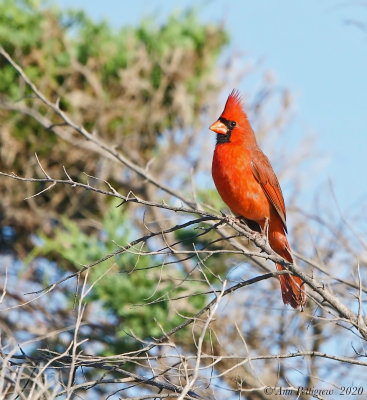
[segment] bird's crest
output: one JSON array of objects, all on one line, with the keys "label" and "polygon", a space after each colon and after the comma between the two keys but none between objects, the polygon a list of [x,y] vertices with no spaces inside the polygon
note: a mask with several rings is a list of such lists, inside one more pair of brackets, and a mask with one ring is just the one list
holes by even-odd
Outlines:
[{"label": "bird's crest", "polygon": [[229,120],[233,120],[237,122],[241,122],[244,119],[248,120],[247,119],[246,113],[245,113],[243,108],[242,99],[238,90],[237,89],[233,89],[231,93],[229,94],[222,116],[223,117]]}]

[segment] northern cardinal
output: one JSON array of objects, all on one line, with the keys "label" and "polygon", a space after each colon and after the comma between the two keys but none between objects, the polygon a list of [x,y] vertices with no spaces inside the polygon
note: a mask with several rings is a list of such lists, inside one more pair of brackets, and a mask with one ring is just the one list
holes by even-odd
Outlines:
[{"label": "northern cardinal", "polygon": [[[212,175],[219,194],[235,215],[245,219],[250,227],[260,229],[263,233],[268,235],[269,244],[274,251],[289,262],[293,262],[286,236],[286,212],[282,192],[277,178],[268,159],[258,146],[255,136],[242,105],[240,96],[238,91],[233,90],[228,97],[224,110],[218,120],[211,125],[209,129],[218,134],[212,164]],[[303,307],[306,302],[306,296],[304,284],[301,278],[293,275],[279,275],[283,300],[284,304],[289,304],[294,308]],[[280,264],[276,264],[277,270],[284,269]]]}]

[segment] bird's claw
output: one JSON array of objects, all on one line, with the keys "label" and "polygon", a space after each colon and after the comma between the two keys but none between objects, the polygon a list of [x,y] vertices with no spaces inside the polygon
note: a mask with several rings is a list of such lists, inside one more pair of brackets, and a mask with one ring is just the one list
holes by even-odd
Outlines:
[{"label": "bird's claw", "polygon": [[240,217],[235,216],[228,214],[226,214],[222,209],[220,212],[223,217],[226,221],[226,222],[237,223],[240,221]]}]

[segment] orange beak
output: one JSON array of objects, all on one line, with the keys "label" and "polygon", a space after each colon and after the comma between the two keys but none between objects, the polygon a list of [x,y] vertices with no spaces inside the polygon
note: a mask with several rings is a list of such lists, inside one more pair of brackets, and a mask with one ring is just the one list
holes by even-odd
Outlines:
[{"label": "orange beak", "polygon": [[218,120],[212,124],[209,128],[209,129],[218,134],[227,134],[228,129],[227,128],[221,121]]}]

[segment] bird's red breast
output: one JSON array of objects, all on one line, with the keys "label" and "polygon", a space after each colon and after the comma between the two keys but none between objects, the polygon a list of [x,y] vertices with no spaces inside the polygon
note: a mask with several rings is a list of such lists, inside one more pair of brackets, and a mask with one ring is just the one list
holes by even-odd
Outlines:
[{"label": "bird's red breast", "polygon": [[212,176],[217,189],[223,200],[235,214],[255,221],[260,224],[266,218],[270,219],[270,205],[263,190],[258,182],[253,175],[251,168],[251,152],[247,149],[240,145],[233,145],[230,143],[224,143],[216,146],[213,158],[212,169]]}]

